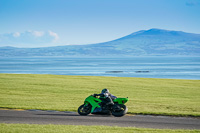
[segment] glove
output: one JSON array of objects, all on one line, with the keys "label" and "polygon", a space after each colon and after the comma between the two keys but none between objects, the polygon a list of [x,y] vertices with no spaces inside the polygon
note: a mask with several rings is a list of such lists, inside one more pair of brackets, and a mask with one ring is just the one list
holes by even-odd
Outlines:
[{"label": "glove", "polygon": [[95,97],[99,96],[97,94],[93,94],[94,98]]}]

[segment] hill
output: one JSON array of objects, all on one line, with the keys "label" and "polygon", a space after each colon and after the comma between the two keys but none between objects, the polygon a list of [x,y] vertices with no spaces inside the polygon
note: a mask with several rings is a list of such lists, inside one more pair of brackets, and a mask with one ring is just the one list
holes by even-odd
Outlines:
[{"label": "hill", "polygon": [[157,29],[151,29],[149,30],[145,30],[139,31],[118,39],[111,41],[102,43],[83,45],[70,45],[53,47],[33,48],[26,48],[4,47],[0,47],[0,56],[172,56],[176,55],[193,56],[200,56],[200,34],[187,33],[180,31],[173,31]]}]

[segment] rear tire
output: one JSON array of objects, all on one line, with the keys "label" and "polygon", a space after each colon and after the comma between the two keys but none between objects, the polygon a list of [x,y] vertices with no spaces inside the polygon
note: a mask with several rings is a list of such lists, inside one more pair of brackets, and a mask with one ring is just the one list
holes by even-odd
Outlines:
[{"label": "rear tire", "polygon": [[78,113],[81,115],[85,116],[91,113],[92,106],[90,104],[86,106],[83,105],[85,104],[81,105],[78,109]]},{"label": "rear tire", "polygon": [[113,107],[112,111],[112,115],[116,117],[121,117],[125,115],[127,113],[128,109],[125,105],[121,104],[115,104]]}]

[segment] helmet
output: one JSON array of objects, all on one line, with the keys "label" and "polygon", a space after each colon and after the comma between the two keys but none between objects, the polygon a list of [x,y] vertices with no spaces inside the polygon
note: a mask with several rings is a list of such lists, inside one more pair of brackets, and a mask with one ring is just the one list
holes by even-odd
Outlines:
[{"label": "helmet", "polygon": [[101,93],[103,94],[104,93],[109,93],[109,90],[105,88],[106,89],[103,89]]}]

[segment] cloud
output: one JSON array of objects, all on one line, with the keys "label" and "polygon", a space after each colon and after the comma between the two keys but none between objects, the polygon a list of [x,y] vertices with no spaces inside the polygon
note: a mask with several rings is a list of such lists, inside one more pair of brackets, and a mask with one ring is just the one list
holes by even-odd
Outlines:
[{"label": "cloud", "polygon": [[20,35],[20,33],[18,32],[16,32],[14,33],[13,34],[14,37],[19,37]]},{"label": "cloud", "polygon": [[50,36],[54,37],[54,41],[58,40],[59,39],[59,35],[58,37],[57,33],[50,31],[48,31]]},{"label": "cloud", "polygon": [[38,37],[42,37],[44,34],[44,32],[42,31],[31,31],[34,36]]},{"label": "cloud", "polygon": [[27,30],[29,31],[21,32],[16,32],[10,33],[0,34],[0,46],[6,46],[23,47],[37,47],[50,46],[56,43],[59,39],[59,38],[58,34],[52,31],[35,31]]},{"label": "cloud", "polygon": [[196,0],[189,0],[191,1],[187,1],[186,4],[188,6],[193,6],[200,5],[200,2]]}]

